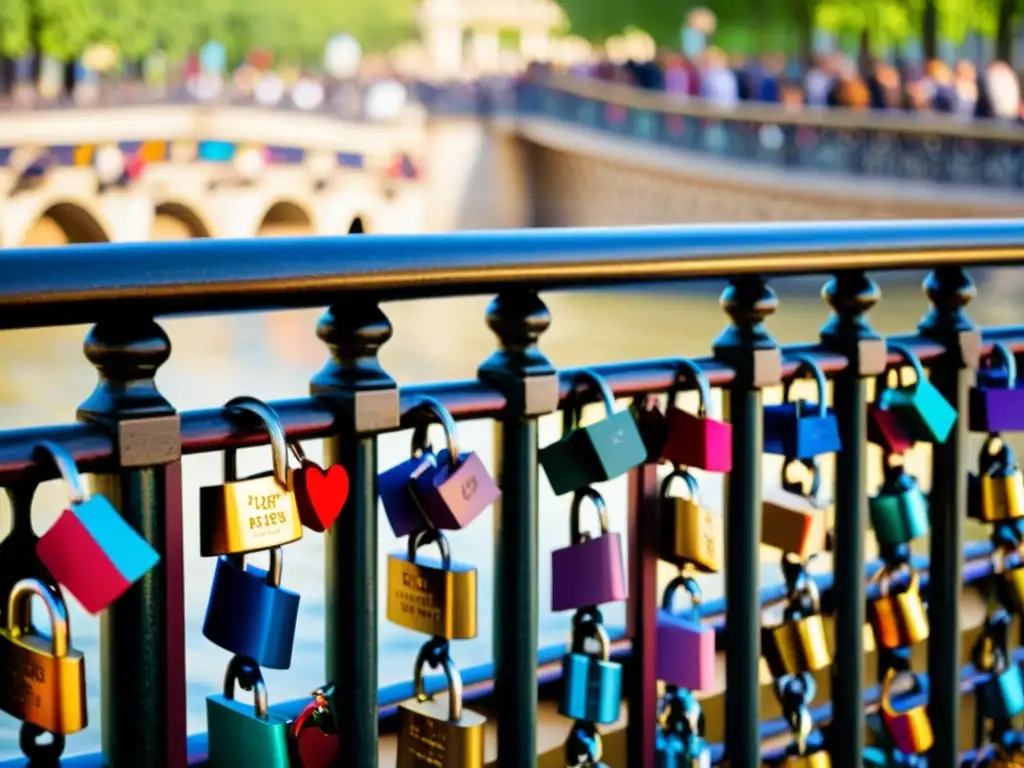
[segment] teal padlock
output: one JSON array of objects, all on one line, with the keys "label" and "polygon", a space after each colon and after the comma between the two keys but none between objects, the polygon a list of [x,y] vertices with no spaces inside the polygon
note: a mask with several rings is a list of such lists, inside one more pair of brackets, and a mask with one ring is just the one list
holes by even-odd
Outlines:
[{"label": "teal padlock", "polygon": [[957,420],[957,411],[929,380],[919,359],[904,345],[889,341],[888,349],[899,354],[915,372],[916,381],[910,385],[903,384],[902,373],[898,374],[899,379],[897,388],[886,388],[878,397],[879,407],[896,415],[906,432],[916,441],[942,444],[947,440]]},{"label": "teal padlock", "polygon": [[930,527],[929,510],[927,498],[912,475],[906,472],[903,465],[886,465],[884,481],[878,493],[869,499],[870,520],[880,548],[887,549],[907,543],[927,533]]},{"label": "teal padlock", "polygon": [[1024,712],[1024,677],[1019,664],[1013,663],[1008,651],[1008,634],[1012,619],[1006,609],[998,609],[989,616],[972,652],[972,661],[978,669],[990,672],[991,677],[978,688],[979,702],[985,717],[996,720],[1008,720]]},{"label": "teal padlock", "polygon": [[[622,665],[609,659],[610,643],[606,632],[602,626],[591,618],[585,618],[574,626],[571,651],[563,657],[562,674],[563,685],[558,710],[563,717],[599,724],[608,724],[616,722],[620,715],[622,684]],[[596,653],[587,652],[584,646],[588,639],[595,641],[598,647]]]},{"label": "teal padlock", "polygon": [[[249,768],[289,768],[289,721],[270,713],[267,691],[259,666],[251,658],[237,655],[230,660],[225,674],[223,694],[207,697],[208,759],[206,764],[212,768],[235,768],[240,765]],[[236,681],[245,690],[253,690],[255,701],[252,705],[233,699]]]},{"label": "teal padlock", "polygon": [[[615,411],[613,394],[605,381],[592,371],[580,371],[574,378],[572,384],[572,396],[564,411],[563,422],[563,437],[539,451],[539,461],[556,495],[577,491],[596,483],[615,478],[645,462],[647,458],[647,450],[633,415],[629,410]],[[577,393],[585,384],[598,392],[606,412],[606,418],[587,426],[579,426],[581,403]]]}]

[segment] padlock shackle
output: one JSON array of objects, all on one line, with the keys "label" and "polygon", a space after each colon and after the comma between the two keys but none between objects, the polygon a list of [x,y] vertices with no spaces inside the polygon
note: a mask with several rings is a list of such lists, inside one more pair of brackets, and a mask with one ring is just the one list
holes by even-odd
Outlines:
[{"label": "padlock shackle", "polygon": [[898,717],[909,713],[917,709],[926,707],[926,705],[917,705],[908,710],[900,711],[895,710],[892,704],[892,696],[891,689],[897,678],[902,675],[910,675],[914,682],[915,689],[920,690],[920,681],[914,671],[910,669],[897,669],[890,667],[887,671],[882,684],[880,707],[884,714],[890,717]]},{"label": "padlock shackle", "polygon": [[887,599],[890,595],[891,583],[901,571],[906,570],[908,574],[908,583],[903,593],[919,592],[920,584],[919,574],[909,561],[902,561],[892,566],[888,565],[883,566],[870,578],[870,582],[879,581],[879,599]]},{"label": "padlock shackle", "polygon": [[700,506],[700,502],[699,485],[696,479],[688,470],[677,467],[665,477],[661,485],[660,496],[663,500],[669,498],[668,493],[671,484],[674,479],[679,478],[683,480],[686,484],[690,495],[690,501],[696,506]]},{"label": "padlock shackle", "polygon": [[584,539],[580,531],[580,522],[582,502],[586,499],[591,501],[599,517],[600,532],[602,536],[608,533],[609,525],[607,507],[600,493],[591,487],[587,487],[574,493],[572,501],[570,517],[570,540],[572,544],[578,544]]},{"label": "padlock shackle", "polygon": [[668,405],[672,406],[677,396],[682,390],[682,384],[692,379],[697,389],[699,401],[697,416],[701,418],[707,418],[711,407],[712,392],[710,381],[698,364],[688,358],[679,358],[676,362],[676,378],[668,393]]},{"label": "padlock shackle", "polygon": [[807,755],[808,742],[814,727],[813,717],[807,704],[802,704],[793,712],[787,713],[787,721],[793,736],[793,742],[796,749],[796,756],[803,757]]},{"label": "padlock shackle", "polygon": [[[269,565],[265,582],[268,586],[275,587],[280,587],[283,576],[283,548],[279,546],[269,549]],[[235,554],[221,556],[234,566],[244,571],[245,570],[247,554],[253,553],[239,553]]]},{"label": "padlock shackle", "polygon": [[408,551],[408,562],[415,564],[417,551],[422,547],[435,542],[440,549],[442,569],[447,571],[451,569],[451,559],[449,543],[443,532],[433,528],[424,528],[409,536]]},{"label": "padlock shackle", "polygon": [[430,701],[433,697],[425,692],[424,667],[442,668],[446,678],[449,697],[449,722],[455,723],[461,720],[463,705],[463,680],[448,651],[449,647],[447,641],[440,638],[435,638],[422,645],[416,659],[414,669],[414,695],[418,702]]},{"label": "padlock shackle", "polygon": [[1012,389],[1016,388],[1017,370],[1017,364],[1015,355],[1005,344],[997,342],[992,345],[992,351],[991,360],[998,360],[1007,373],[1007,388]]},{"label": "padlock shackle", "polygon": [[51,631],[52,655],[57,658],[64,658],[68,655],[70,640],[70,624],[66,606],[59,593],[41,580],[29,578],[16,582],[8,596],[7,619],[7,631],[13,633],[29,632],[32,628],[31,613],[31,600],[33,596],[39,597],[45,606]]},{"label": "padlock shackle", "polygon": [[[791,458],[785,459],[781,471],[781,485],[784,491],[795,493],[810,500],[817,507],[819,503],[819,495],[822,483],[821,474],[820,457],[816,456],[809,459],[799,459]],[[805,483],[799,480],[791,482],[788,477],[788,470],[795,464],[799,464],[807,470],[810,476],[810,487],[806,488]]]},{"label": "padlock shackle", "polygon": [[[982,632],[971,649],[972,662],[978,670],[991,672],[998,675],[1004,672],[1011,666],[1011,657],[1009,649],[1009,629],[1012,619],[1009,613],[1003,608],[999,608],[987,616]],[[986,663],[988,653],[992,656],[991,664]]]},{"label": "padlock shackle", "polygon": [[254,707],[256,719],[265,721],[269,719],[269,701],[267,689],[258,663],[250,657],[235,654],[229,662],[225,674],[223,696],[229,700],[234,700],[235,687],[236,683],[244,690],[254,690]]},{"label": "padlock shackle", "polygon": [[[927,377],[923,366],[919,358],[911,351],[909,347],[900,342],[891,341],[887,341],[887,351],[896,353],[908,365],[913,369],[918,381],[924,381]],[[885,372],[886,380],[886,386],[888,389],[888,376],[891,371],[896,370],[898,375],[899,386],[903,386],[902,381],[902,377],[899,373],[899,368],[904,367],[897,365],[895,368],[890,368]]]},{"label": "padlock shackle", "polygon": [[[259,419],[269,436],[272,453],[273,473],[276,480],[284,489],[289,487],[288,462],[289,446],[286,433],[280,418],[272,407],[259,399],[249,396],[239,396],[227,402],[224,407],[229,415],[249,414]],[[237,480],[236,449],[232,447],[224,449],[223,470],[225,483]]]},{"label": "padlock shackle", "polygon": [[610,642],[607,632],[601,624],[589,618],[574,624],[572,633],[571,652],[576,654],[589,655],[583,650],[585,641],[592,638],[597,640],[599,647],[598,655],[601,661],[608,661],[610,657]]},{"label": "padlock shackle", "polygon": [[575,372],[570,384],[570,396],[563,413],[563,435],[568,433],[577,427],[581,419],[583,402],[579,395],[581,390],[585,388],[591,388],[595,390],[606,411],[607,417],[613,415],[615,398],[606,381],[594,371],[586,369]]},{"label": "padlock shackle", "polygon": [[418,458],[431,449],[428,439],[429,427],[433,424],[439,424],[444,431],[448,453],[448,463],[453,470],[459,467],[459,450],[457,440],[457,428],[455,420],[442,403],[433,397],[421,396],[417,400],[409,414],[408,418],[416,420],[411,442],[411,458]]},{"label": "padlock shackle", "polygon": [[69,501],[71,505],[81,504],[88,500],[89,496],[85,486],[84,480],[76,465],[73,455],[59,443],[48,440],[43,440],[35,444],[32,453],[33,460],[39,462],[49,458],[56,467],[68,491]]},{"label": "padlock shackle", "polygon": [[701,621],[702,592],[698,583],[692,576],[680,574],[670,581],[663,594],[661,609],[671,613],[676,592],[681,589],[688,593],[691,600],[691,609],[695,621]]},{"label": "padlock shackle", "polygon": [[827,400],[828,384],[826,376],[823,370],[812,357],[802,354],[796,354],[790,358],[798,364],[792,376],[785,381],[783,392],[783,401],[788,403],[793,383],[799,379],[808,377],[813,379],[816,385],[818,417],[827,417],[828,409]]},{"label": "padlock shackle", "polygon": [[[998,470],[1003,470],[1007,473],[1019,471],[1017,459],[1010,445],[997,433],[992,433],[987,436],[979,452],[979,471],[982,475],[992,477]],[[992,448],[998,444],[998,449],[993,452]]]}]

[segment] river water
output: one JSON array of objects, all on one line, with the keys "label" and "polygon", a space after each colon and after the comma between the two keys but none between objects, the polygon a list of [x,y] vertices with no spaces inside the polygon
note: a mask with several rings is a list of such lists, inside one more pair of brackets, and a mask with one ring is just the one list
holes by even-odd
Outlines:
[{"label": "river water", "polygon": [[[326,350],[314,334],[318,310],[164,320],[175,350],[157,378],[161,390],[180,410],[207,407],[243,393],[270,400],[306,394],[309,379],[325,362]],[[654,357],[704,354],[727,320],[717,304],[720,283],[683,289],[556,293],[544,295],[554,319],[541,344],[557,367]],[[80,353],[86,326],[0,333],[0,425],[4,429],[73,421],[75,409],[95,385],[96,373]],[[381,354],[384,368],[404,384],[470,377],[496,344],[483,319],[488,297],[408,302],[385,307],[396,332]],[[219,482],[220,456],[187,456],[183,462],[185,504],[188,719],[189,732],[205,731],[204,697],[219,690],[229,654],[207,642],[200,632],[215,561],[198,556],[198,487]],[[286,550],[284,585],[302,594],[292,669],[265,672],[271,702],[301,697],[322,682],[323,577],[320,535],[310,533]],[[473,562],[480,569],[480,637],[455,643],[454,658],[463,667],[486,662],[491,658],[492,528],[490,511],[469,528],[450,537],[454,558]],[[569,616],[549,612],[549,551],[569,543],[567,501],[553,497],[544,481],[541,500],[540,643],[545,646],[565,641]],[[814,280],[802,279],[776,282],[782,305],[768,326],[781,343],[812,340],[829,314]],[[86,653],[91,727],[68,739],[68,754],[99,749],[98,621],[70,599],[73,645]],[[916,278],[881,278],[883,300],[871,314],[872,326],[882,333],[910,332],[928,307]],[[380,680],[382,685],[409,679],[420,636],[384,622],[385,586],[380,584]],[[970,314],[979,324],[995,325],[1024,323],[1014,284],[989,272]],[[59,482],[43,485],[36,497],[34,524],[38,531],[46,530],[66,500]],[[493,457],[490,426],[480,422],[460,425],[460,443],[478,451],[489,465]],[[625,482],[619,479],[601,489],[608,502],[613,530],[625,531]],[[409,434],[399,433],[381,438],[381,466],[391,466],[407,456]],[[17,755],[17,722],[3,715],[0,719],[0,759]],[[269,454],[265,447],[240,452],[241,471],[269,469]],[[387,554],[400,549],[381,513],[379,567],[384,575]],[[721,508],[721,480],[702,477],[702,497],[709,506]],[[559,418],[546,416],[541,425],[541,445],[558,438]],[[778,579],[777,553],[764,549],[763,580]],[[721,595],[721,577],[701,577],[708,598]],[[609,626],[624,623],[624,606],[615,604],[605,611]],[[777,486],[778,461],[767,457],[765,473],[767,486]],[[1,498],[0,523],[5,531],[11,517]],[[920,449],[913,466],[920,471],[927,460],[927,449]],[[315,461],[320,458],[320,446],[309,442],[305,449]]]}]

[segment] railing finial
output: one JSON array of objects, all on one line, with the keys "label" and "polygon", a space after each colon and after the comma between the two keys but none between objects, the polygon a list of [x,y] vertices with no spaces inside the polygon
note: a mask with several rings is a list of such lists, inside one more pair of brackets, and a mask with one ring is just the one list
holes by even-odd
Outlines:
[{"label": "railing finial", "polygon": [[765,321],[777,308],[779,303],[776,293],[761,276],[744,276],[733,279],[721,295],[720,305],[733,321],[713,343],[714,355],[736,370],[738,379],[746,386],[757,388],[776,385],[781,381],[781,359],[777,343],[765,328]]},{"label": "railing finial", "polygon": [[924,280],[922,287],[932,304],[932,308],[918,326],[920,334],[936,339],[943,334],[976,331],[977,327],[969,318],[964,310],[977,294],[974,282],[968,273],[961,267],[945,267],[932,271]]}]

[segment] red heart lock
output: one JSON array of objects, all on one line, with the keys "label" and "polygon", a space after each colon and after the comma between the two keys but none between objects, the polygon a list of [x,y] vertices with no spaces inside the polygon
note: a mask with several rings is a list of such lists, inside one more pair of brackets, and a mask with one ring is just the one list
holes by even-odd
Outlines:
[{"label": "red heart lock", "polygon": [[334,765],[340,749],[339,736],[335,734],[328,734],[312,723],[309,727],[304,728],[297,738],[297,748],[300,765],[304,768],[329,768]]},{"label": "red heart lock", "polygon": [[306,460],[299,469],[293,471],[293,485],[301,522],[306,527],[317,532],[322,532],[329,528],[340,514],[348,497],[350,484],[347,473],[341,465],[332,465],[326,472],[313,462]]}]

